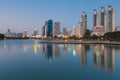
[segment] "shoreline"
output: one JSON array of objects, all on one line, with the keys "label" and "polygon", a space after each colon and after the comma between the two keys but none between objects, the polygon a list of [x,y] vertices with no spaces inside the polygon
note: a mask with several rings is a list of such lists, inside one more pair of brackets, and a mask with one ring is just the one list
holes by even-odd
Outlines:
[{"label": "shoreline", "polygon": [[74,40],[58,40],[60,41],[54,40],[42,40],[38,42],[41,43],[48,44],[46,43],[51,44],[101,44],[114,45],[120,45],[120,42],[112,41],[88,41]]},{"label": "shoreline", "polygon": [[[116,41],[106,41],[92,40],[87,41],[89,40],[47,40],[33,39],[5,39],[6,40],[38,40],[39,43],[48,44],[100,44],[113,45],[120,45],[120,42]],[[4,41],[4,38],[3,40],[0,40],[0,41]]]}]

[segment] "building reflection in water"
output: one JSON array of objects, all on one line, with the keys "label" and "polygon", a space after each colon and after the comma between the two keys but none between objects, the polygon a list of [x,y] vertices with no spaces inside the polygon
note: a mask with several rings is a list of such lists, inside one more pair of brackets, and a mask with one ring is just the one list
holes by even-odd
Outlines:
[{"label": "building reflection in water", "polygon": [[77,55],[80,57],[80,62],[83,67],[85,67],[87,63],[87,50],[89,50],[90,49],[88,45],[84,45],[78,44],[80,45],[73,45],[73,50],[75,50]]},{"label": "building reflection in water", "polygon": [[98,45],[94,45],[92,46],[93,52],[93,60],[94,68],[97,68],[100,64],[101,69],[104,70],[113,71],[115,66],[115,49],[114,48],[110,46]]},{"label": "building reflection in water", "polygon": [[7,41],[5,39],[0,45],[0,50],[5,51],[9,51],[7,52],[12,51],[16,51],[16,46],[15,45],[11,43],[7,43]]},{"label": "building reflection in water", "polygon": [[[120,49],[120,48],[115,46],[115,47],[108,45],[104,45],[94,44],[90,45],[76,44],[67,44],[69,45],[65,44],[64,45],[52,44],[41,44],[42,53],[43,53],[48,60],[53,60],[51,59],[58,58],[60,55],[60,51],[61,53],[60,49],[62,49],[63,52],[68,53],[72,53],[74,57],[75,56],[78,56],[80,59],[80,63],[83,67],[88,66],[90,66],[86,64],[89,62],[88,60],[92,61],[93,63],[93,65],[95,69],[100,67],[103,71],[105,70],[109,71],[113,71],[115,68],[115,54],[116,48],[118,52]],[[17,46],[9,43],[9,44],[5,42],[5,43],[0,46],[0,50],[3,51],[3,50],[6,51],[13,50],[13,51],[17,49],[17,50],[20,49],[21,49],[26,52],[30,49],[29,48],[31,49],[32,46],[33,49],[35,54],[39,53],[38,52],[39,46],[40,48],[38,41],[34,41],[34,44],[33,45],[29,45],[25,43],[19,44],[17,44]],[[87,56],[89,55],[86,53],[90,53],[92,56],[93,57],[89,56]],[[89,51],[92,50],[92,53]],[[89,59],[87,58],[89,57]]]},{"label": "building reflection in water", "polygon": [[29,47],[29,46],[25,44],[21,44],[23,45],[21,47],[24,52],[27,52]]},{"label": "building reflection in water", "polygon": [[38,52],[38,41],[35,40],[33,46],[34,53],[37,54]]},{"label": "building reflection in water", "polygon": [[56,58],[60,56],[60,49],[58,45],[56,44],[42,44],[42,51],[46,58],[48,58],[48,60],[53,60],[51,59]]},{"label": "building reflection in water", "polygon": [[87,51],[90,51],[90,47],[92,49],[93,53],[92,52],[93,58],[93,63],[95,70],[97,67],[101,67],[102,71],[103,70],[113,71],[115,67],[115,48],[114,48],[111,46],[99,45],[101,44],[87,45],[80,44],[76,45],[78,44],[73,45],[69,44],[68,47],[68,51],[74,54],[73,55],[73,56],[77,56],[76,55],[80,57],[80,62],[83,67],[85,67],[87,64]]},{"label": "building reflection in water", "polygon": [[64,53],[66,53],[68,47],[66,43],[65,45],[64,43],[63,48]]}]

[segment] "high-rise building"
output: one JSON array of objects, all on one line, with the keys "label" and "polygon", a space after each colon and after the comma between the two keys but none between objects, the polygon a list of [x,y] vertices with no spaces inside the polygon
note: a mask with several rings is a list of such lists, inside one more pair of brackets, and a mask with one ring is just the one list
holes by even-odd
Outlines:
[{"label": "high-rise building", "polygon": [[77,25],[73,26],[71,33],[71,36],[82,37],[84,35],[83,32],[83,26],[82,22],[79,22]]},{"label": "high-rise building", "polygon": [[47,25],[47,37],[52,37],[53,35],[53,20],[48,20]]},{"label": "high-rise building", "polygon": [[116,31],[120,31],[120,25],[116,27]]},{"label": "high-rise building", "polygon": [[94,10],[93,21],[93,30],[94,28],[94,27],[99,26],[103,26],[103,29],[104,33],[111,32],[115,31],[115,12],[113,8],[111,7],[113,6],[108,6],[108,10],[104,10],[106,9],[103,7],[101,7],[100,14],[100,18],[98,21],[98,14],[96,10]]},{"label": "high-rise building", "polygon": [[12,37],[12,33],[9,28],[6,34],[5,32],[5,36],[8,37]]},{"label": "high-rise building", "polygon": [[60,33],[60,22],[54,22],[53,27],[53,37],[58,36]]},{"label": "high-rise building", "polygon": [[42,28],[42,36],[45,37],[45,24]]},{"label": "high-rise building", "polygon": [[103,29],[105,32],[106,24],[106,12],[104,8],[105,7],[101,7],[100,20],[100,26],[101,26],[105,27]]},{"label": "high-rise building", "polygon": [[28,32],[25,30],[22,31],[22,36],[23,38],[28,37],[27,34],[28,36]]},{"label": "high-rise building", "polygon": [[63,30],[63,34],[67,35],[65,34],[67,34],[67,30],[64,26]]},{"label": "high-rise building", "polygon": [[83,12],[80,18],[80,21],[77,25],[73,26],[72,30],[71,31],[71,36],[82,37],[83,37],[86,31],[87,25],[87,14],[86,16],[85,12]]},{"label": "high-rise building", "polygon": [[32,36],[37,36],[38,34],[38,28],[35,28]]},{"label": "high-rise building", "polygon": [[85,34],[87,26],[87,16],[85,12],[83,12],[80,18],[80,22],[82,22],[81,35],[83,36]]},{"label": "high-rise building", "polygon": [[113,6],[108,6],[107,17],[107,21],[105,30],[106,34],[107,32],[111,32],[115,31],[115,18],[114,20],[115,16],[115,13],[113,8],[111,7]]},{"label": "high-rise building", "polygon": [[93,16],[93,30],[95,26],[98,26],[98,13],[96,9],[94,9]]},{"label": "high-rise building", "polygon": [[53,35],[53,20],[49,20],[45,22],[45,24],[42,29],[42,36],[45,37],[52,37]]},{"label": "high-rise building", "polygon": [[76,25],[74,25],[71,31],[71,36],[76,36]]},{"label": "high-rise building", "polygon": [[75,32],[77,36],[82,37],[84,35],[83,32],[83,22],[79,22],[76,26],[76,31]]},{"label": "high-rise building", "polygon": [[44,27],[45,31],[44,29],[45,32],[44,35],[45,33],[44,37],[47,37],[48,29],[48,21],[46,21],[44,26],[46,27]]}]

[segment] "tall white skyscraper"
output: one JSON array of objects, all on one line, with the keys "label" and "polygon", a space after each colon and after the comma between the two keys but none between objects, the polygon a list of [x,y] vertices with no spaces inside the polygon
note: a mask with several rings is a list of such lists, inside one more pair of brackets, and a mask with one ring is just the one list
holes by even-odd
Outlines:
[{"label": "tall white skyscraper", "polygon": [[106,30],[105,32],[108,33],[106,32],[111,32],[115,31],[115,12],[113,8],[111,7],[113,6],[108,6],[107,17]]},{"label": "tall white skyscraper", "polygon": [[80,18],[80,22],[82,22],[81,35],[83,36],[85,34],[87,27],[87,14],[86,16],[85,12],[83,12]]},{"label": "tall white skyscraper", "polygon": [[104,34],[110,32],[114,32],[115,30],[115,12],[113,8],[111,7],[113,6],[108,6],[108,10],[104,10],[106,9],[103,7],[101,7],[99,19],[98,18],[98,14],[96,10],[94,10],[93,17],[93,32],[95,28],[95,27],[99,26],[103,26],[102,30],[103,29],[102,31],[104,31]]},{"label": "tall white skyscraper", "polygon": [[73,27],[71,31],[71,36],[82,37],[83,37],[86,31],[87,25],[87,16],[84,11],[80,17],[80,22],[78,23],[74,26]]},{"label": "tall white skyscraper", "polygon": [[105,7],[101,7],[100,16],[100,26],[103,26],[103,30],[105,31],[106,25],[106,12],[104,8]]},{"label": "tall white skyscraper", "polygon": [[94,9],[93,16],[93,30],[94,28],[94,27],[98,26],[98,13],[96,9]]},{"label": "tall white skyscraper", "polygon": [[60,33],[60,22],[54,22],[53,27],[53,37],[58,36]]}]

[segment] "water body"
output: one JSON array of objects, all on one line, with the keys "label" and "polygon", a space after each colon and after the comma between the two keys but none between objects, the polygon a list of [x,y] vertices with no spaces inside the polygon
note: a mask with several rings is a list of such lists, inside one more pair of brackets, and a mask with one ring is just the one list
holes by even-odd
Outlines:
[{"label": "water body", "polygon": [[120,80],[120,46],[103,45],[95,44],[90,45],[82,44],[58,44],[60,45],[54,44],[40,44],[39,41],[35,40],[6,40],[4,41],[0,41],[0,80]]}]

